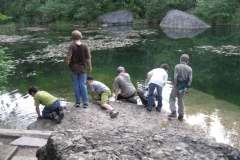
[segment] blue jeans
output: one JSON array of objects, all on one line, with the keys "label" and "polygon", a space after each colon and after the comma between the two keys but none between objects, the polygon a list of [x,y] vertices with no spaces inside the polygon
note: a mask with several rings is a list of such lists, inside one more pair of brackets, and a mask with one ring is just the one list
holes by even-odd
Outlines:
[{"label": "blue jeans", "polygon": [[56,100],[52,105],[48,107],[46,105],[44,108],[42,112],[42,117],[46,118],[50,118],[50,114],[55,111],[59,106],[60,108],[60,101],[58,100]]},{"label": "blue jeans", "polygon": [[77,103],[81,104],[80,103],[81,98],[82,98],[83,104],[88,104],[89,101],[88,96],[87,88],[86,83],[86,74],[76,73],[75,73],[71,71],[70,70],[70,74],[72,79],[72,84],[74,89],[76,102]]},{"label": "blue jeans", "polygon": [[157,85],[158,84],[151,83],[150,85],[149,83],[148,100],[148,107],[152,107],[154,102],[154,94],[153,94],[156,87],[157,91],[157,95],[158,103],[157,107],[160,108],[162,107],[162,87]]}]

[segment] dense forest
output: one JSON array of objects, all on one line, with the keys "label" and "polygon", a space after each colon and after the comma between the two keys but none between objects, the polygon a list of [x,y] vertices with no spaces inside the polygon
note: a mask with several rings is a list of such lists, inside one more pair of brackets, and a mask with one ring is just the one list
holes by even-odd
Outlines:
[{"label": "dense forest", "polygon": [[51,23],[72,24],[76,23],[87,24],[98,24],[97,18],[101,15],[122,9],[130,10],[133,14],[136,21],[146,21],[154,23],[159,23],[169,10],[176,9],[189,12],[197,16],[204,21],[211,25],[226,24],[240,24],[240,0],[0,0],[0,16],[6,16],[5,21],[0,21],[0,25],[9,24],[13,25],[17,24],[28,25],[50,24]]}]

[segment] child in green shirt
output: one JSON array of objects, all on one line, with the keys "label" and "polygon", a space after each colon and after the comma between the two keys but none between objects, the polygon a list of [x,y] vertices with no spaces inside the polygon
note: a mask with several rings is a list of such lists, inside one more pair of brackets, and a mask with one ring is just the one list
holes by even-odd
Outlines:
[{"label": "child in green shirt", "polygon": [[[38,118],[44,117],[45,118],[50,118],[55,119],[58,124],[60,124],[62,119],[63,119],[64,115],[63,111],[63,107],[61,105],[60,107],[60,102],[57,98],[45,91],[38,91],[38,88],[35,86],[31,86],[28,91],[29,94],[33,97],[34,97],[34,101],[36,108],[36,113],[38,114]],[[45,106],[42,112],[42,116],[40,115],[40,111],[39,106],[40,104]]]}]

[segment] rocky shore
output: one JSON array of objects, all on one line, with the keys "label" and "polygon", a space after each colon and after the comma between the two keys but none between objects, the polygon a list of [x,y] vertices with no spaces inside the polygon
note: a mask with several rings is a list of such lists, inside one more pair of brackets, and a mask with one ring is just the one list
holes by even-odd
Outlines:
[{"label": "rocky shore", "polygon": [[167,119],[168,114],[166,111],[158,112],[155,110],[148,112],[144,106],[120,102],[109,102],[113,107],[119,111],[119,116],[115,119],[111,119],[108,112],[99,106],[91,103],[88,108],[76,108],[73,103],[67,104],[64,108],[65,116],[61,124],[56,124],[56,122],[48,119],[41,119],[29,125],[28,129],[37,130],[55,131],[50,137],[46,145],[37,151],[37,155],[40,160],[64,159],[69,160],[94,159],[125,159],[142,159],[146,160],[155,159],[174,160],[178,159],[185,160],[189,159],[194,160],[213,160],[240,159],[240,154],[239,150],[226,144],[215,143],[214,138],[209,136],[209,134],[200,126],[191,126],[183,121],[184,122],[179,121],[176,119],[169,119],[167,127],[162,127],[162,119]]}]

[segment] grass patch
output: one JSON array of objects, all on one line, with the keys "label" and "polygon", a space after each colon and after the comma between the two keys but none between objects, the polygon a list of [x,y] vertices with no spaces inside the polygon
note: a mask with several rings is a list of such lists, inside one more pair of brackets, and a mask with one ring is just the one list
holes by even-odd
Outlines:
[{"label": "grass patch", "polygon": [[60,20],[53,22],[49,23],[50,26],[54,25],[61,26],[69,25],[72,23],[70,21],[66,20]]},{"label": "grass patch", "polygon": [[13,22],[9,22],[11,23],[4,24],[0,24],[0,29],[16,29],[16,24]]},{"label": "grass patch", "polygon": [[144,22],[148,21],[144,18],[138,18],[140,19],[135,19],[134,22],[136,23]]}]

